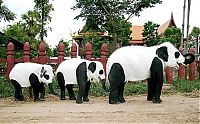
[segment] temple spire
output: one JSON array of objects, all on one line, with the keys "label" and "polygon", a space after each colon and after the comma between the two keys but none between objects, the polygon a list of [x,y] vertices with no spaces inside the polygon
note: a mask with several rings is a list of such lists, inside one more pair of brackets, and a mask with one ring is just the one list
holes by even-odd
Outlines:
[{"label": "temple spire", "polygon": [[173,16],[173,12],[171,10],[171,20],[174,20]]}]

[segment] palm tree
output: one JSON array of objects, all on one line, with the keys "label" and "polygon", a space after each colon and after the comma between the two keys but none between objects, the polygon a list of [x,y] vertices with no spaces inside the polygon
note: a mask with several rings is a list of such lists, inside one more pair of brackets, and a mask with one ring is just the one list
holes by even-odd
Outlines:
[{"label": "palm tree", "polygon": [[23,24],[24,28],[24,31],[27,32],[28,36],[32,37],[30,38],[35,38],[37,34],[38,35],[39,34],[41,26],[40,21],[39,14],[38,12],[34,10],[35,11],[29,11],[25,14],[22,15],[22,19],[24,26]]},{"label": "palm tree", "polygon": [[35,8],[38,13],[39,13],[41,22],[40,21],[41,26],[40,33],[41,41],[43,41],[44,36],[47,36],[47,30],[51,29],[50,30],[52,29],[48,27],[44,27],[50,22],[51,22],[51,19],[50,12],[54,10],[53,5],[48,1],[50,0],[34,0],[35,4]]},{"label": "palm tree", "polygon": [[15,14],[8,9],[5,5],[2,5],[3,1],[1,0],[0,1],[0,23],[3,18],[5,20],[3,21],[8,21],[16,19],[15,18]]}]

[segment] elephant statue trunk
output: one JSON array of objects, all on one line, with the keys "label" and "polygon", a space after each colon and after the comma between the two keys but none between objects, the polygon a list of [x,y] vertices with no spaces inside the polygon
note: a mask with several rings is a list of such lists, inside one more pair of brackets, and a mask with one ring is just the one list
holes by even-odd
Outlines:
[{"label": "elephant statue trunk", "polygon": [[106,92],[110,92],[110,89],[106,87],[106,83],[105,85],[106,81],[104,78],[102,81],[101,79],[102,87]]},{"label": "elephant statue trunk", "polygon": [[53,89],[53,85],[54,84],[50,83],[48,85],[51,95],[52,94],[56,96],[59,96],[57,92],[56,94]]},{"label": "elephant statue trunk", "polygon": [[188,64],[192,63],[195,59],[195,55],[191,53],[188,53],[182,56],[186,57],[185,58],[184,64]]}]

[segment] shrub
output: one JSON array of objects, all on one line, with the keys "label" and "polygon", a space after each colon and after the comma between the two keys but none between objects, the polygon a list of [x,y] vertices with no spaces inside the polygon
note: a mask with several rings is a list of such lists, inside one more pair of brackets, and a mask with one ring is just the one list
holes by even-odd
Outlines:
[{"label": "shrub", "polygon": [[6,81],[4,77],[0,77],[0,98],[9,97],[13,95],[14,93],[14,88],[12,84],[10,82]]},{"label": "shrub", "polygon": [[173,82],[174,89],[178,91],[179,92],[192,92],[194,90],[200,90],[200,80],[199,79],[197,80],[192,81],[184,80],[180,80],[178,79]]}]

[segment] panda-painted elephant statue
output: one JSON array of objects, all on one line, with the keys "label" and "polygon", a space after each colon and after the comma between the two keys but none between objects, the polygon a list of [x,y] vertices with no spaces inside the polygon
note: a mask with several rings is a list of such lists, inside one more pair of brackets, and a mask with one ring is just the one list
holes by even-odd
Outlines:
[{"label": "panda-painted elephant statue", "polygon": [[[123,47],[118,49],[113,53],[112,53],[107,62],[107,75],[110,86],[109,92],[109,103],[112,104],[116,104],[125,102],[124,95],[123,95],[125,83],[128,81],[133,81],[146,80],[147,78],[148,84],[148,91],[147,100],[149,101],[153,101],[153,103],[159,103],[163,101],[160,98],[163,82],[163,72],[165,67],[179,67],[179,63],[185,64],[189,64],[193,62],[195,60],[195,56],[194,55],[190,53],[183,55],[179,52],[179,51],[175,46],[168,42],[166,42],[159,45],[150,47],[138,46],[131,46]],[[105,88],[105,83],[104,85],[104,90]]]},{"label": "panda-painted elephant statue", "polygon": [[[96,81],[101,81],[99,82],[105,81],[105,76],[103,66],[101,62],[95,61],[90,61],[83,59],[78,58],[74,58],[72,59],[63,61],[58,67],[56,72],[57,76],[58,83],[61,91],[60,99],[62,100],[66,100],[65,95],[65,87],[67,87],[68,92],[70,101],[71,100],[76,100],[76,103],[80,104],[81,103],[84,101],[89,101],[88,94],[90,88],[91,82]],[[76,99],[73,89],[73,86],[74,84],[78,84],[78,94]]]},{"label": "panda-painted elephant statue", "polygon": [[[49,87],[50,92],[55,95],[57,94],[53,91],[52,82],[53,76],[54,76],[52,67],[50,65],[46,65],[33,63],[28,62],[26,63],[19,63],[14,66],[11,71],[9,75],[10,80],[13,85],[15,89],[15,94],[14,96],[16,100],[22,101],[24,100],[24,96],[22,94],[22,88],[27,87],[32,87],[34,96],[34,101],[44,100],[45,90],[44,83],[48,85]],[[39,92],[40,94],[40,99],[39,96]],[[32,94],[32,91],[31,92]]]}]

